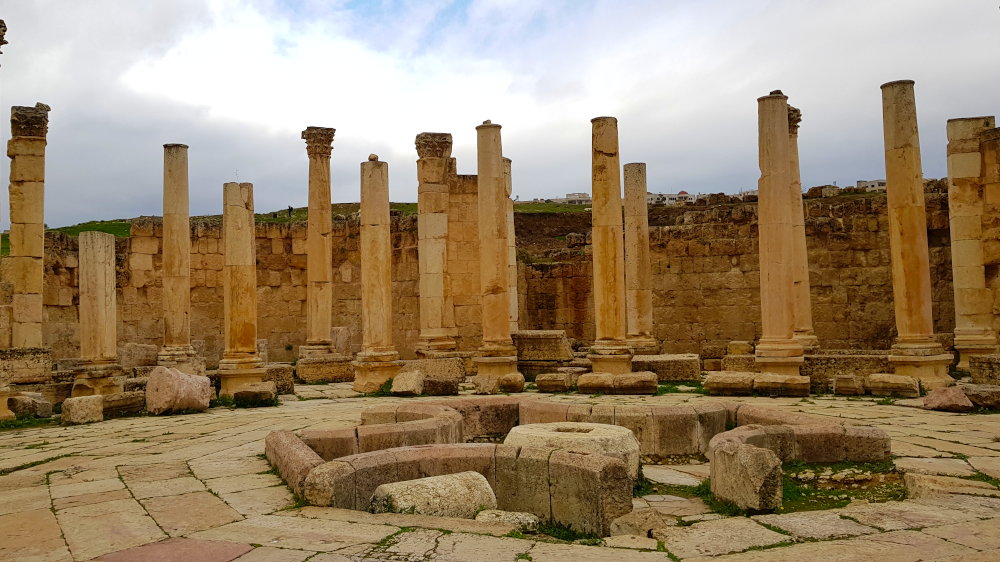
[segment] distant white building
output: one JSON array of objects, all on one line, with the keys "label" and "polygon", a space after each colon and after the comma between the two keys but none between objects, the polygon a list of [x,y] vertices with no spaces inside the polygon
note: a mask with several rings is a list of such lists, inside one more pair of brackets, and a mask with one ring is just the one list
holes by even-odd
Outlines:
[{"label": "distant white building", "polygon": [[581,193],[568,193],[562,201],[556,200],[558,202],[580,205],[588,205],[592,204],[592,199],[589,193]]},{"label": "distant white building", "polygon": [[886,191],[886,179],[877,179],[875,180],[858,180],[856,183],[856,187],[869,192],[882,192]]},{"label": "distant white building", "polygon": [[652,204],[675,205],[692,201],[695,199],[687,192],[682,190],[682,191],[673,194],[669,193],[647,193],[647,203]]}]

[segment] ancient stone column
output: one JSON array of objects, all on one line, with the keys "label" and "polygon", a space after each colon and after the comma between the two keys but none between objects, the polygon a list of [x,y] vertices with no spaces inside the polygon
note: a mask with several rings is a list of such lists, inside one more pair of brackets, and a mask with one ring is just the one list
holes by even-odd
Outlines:
[{"label": "ancient stone column", "polygon": [[793,312],[793,337],[808,351],[817,351],[819,346],[818,339],[814,332],[811,308],[810,285],[807,243],[805,228],[798,145],[798,131],[801,120],[801,111],[797,108],[789,106],[788,123],[791,186],[789,190],[792,225],[791,240],[792,244]]},{"label": "ancient stone column", "polygon": [[306,344],[299,347],[299,357],[331,353],[332,308],[333,304],[332,227],[330,173],[332,145],[336,129],[321,127],[306,127],[301,136],[306,142],[309,164],[308,187],[308,214],[306,247],[307,251],[307,321]]},{"label": "ancient stone column", "polygon": [[[981,181],[984,198],[982,224],[982,240],[984,259],[984,264],[989,267],[997,267],[1000,263],[1000,127],[981,132],[980,137],[981,171]],[[992,325],[995,333],[1000,327],[1000,318],[994,317]]]},{"label": "ancient stone column", "polygon": [[10,252],[8,258],[11,281],[13,286],[12,347],[29,348],[41,348],[43,344],[42,328],[43,310],[42,296],[44,251],[44,187],[45,153],[49,106],[39,103],[32,107],[11,107],[11,127],[12,137],[8,142],[8,155],[11,159],[9,192],[10,208]]},{"label": "ancient stone column", "polygon": [[261,382],[265,373],[258,355],[256,342],[257,334],[256,251],[252,183],[224,183],[223,240],[224,249],[223,286],[224,310],[224,338],[225,346],[218,372],[221,379],[220,396],[231,395]]},{"label": "ancient stone column", "polygon": [[523,377],[517,370],[516,350],[511,340],[507,228],[508,230],[508,212],[506,184],[502,153],[500,125],[485,121],[477,128],[479,234],[480,246],[480,276],[483,338],[478,357],[474,360],[477,366],[476,384],[478,393],[494,393],[510,384],[517,385],[517,380],[523,387]]},{"label": "ancient stone column", "polygon": [[984,195],[982,177],[983,166],[980,144],[981,133],[996,127],[995,117],[975,117],[949,120],[947,124],[948,144],[947,153],[949,188],[949,214],[956,326],[954,346],[959,353],[958,368],[968,369],[970,356],[994,354],[997,349],[997,337],[992,327],[993,317],[992,291],[986,284],[982,238]]},{"label": "ancient stone column", "polygon": [[503,157],[503,169],[506,195],[507,199],[507,231],[508,265],[508,289],[510,321],[510,331],[514,332],[519,330],[519,305],[518,282],[518,271],[515,232],[514,207],[512,193],[511,159]]},{"label": "ancient stone column", "polygon": [[158,354],[158,365],[175,368],[190,374],[205,374],[204,358],[198,357],[191,344],[190,331],[191,304],[190,293],[191,236],[189,214],[188,146],[183,144],[164,144],[163,190],[163,236],[162,240],[164,329],[163,345]]},{"label": "ancient stone column", "polygon": [[417,346],[418,355],[432,355],[436,352],[448,352],[456,350],[456,342],[453,337],[454,327],[454,316],[447,293],[449,187],[446,180],[449,171],[454,169],[456,161],[451,157],[452,147],[452,135],[448,133],[424,133],[417,134],[415,141],[417,153],[418,199],[419,313],[420,331]]},{"label": "ancient stone column", "polygon": [[926,389],[934,389],[953,383],[946,370],[952,359],[934,338],[925,204],[913,81],[903,80],[881,85],[882,92],[888,216],[895,316],[898,335],[890,356],[896,374],[918,378]]},{"label": "ancient stone column", "polygon": [[762,336],[756,347],[756,361],[761,371],[785,375],[798,375],[803,359],[803,345],[794,338],[793,229],[793,211],[789,192],[792,188],[791,155],[789,128],[789,110],[786,98],[779,90],[758,99],[759,151],[759,164],[761,175],[759,182],[758,215],[761,311],[762,317]]},{"label": "ancient stone column", "polygon": [[625,194],[624,213],[626,305],[627,321],[627,342],[633,353],[641,355],[657,354],[659,350],[658,342],[653,336],[652,292],[649,238],[646,169],[646,163],[630,163],[624,165],[624,190]]},{"label": "ancient stone column", "polygon": [[367,162],[361,163],[361,200],[360,253],[365,258],[361,260],[361,293],[363,338],[362,349],[353,364],[355,371],[353,389],[358,392],[369,393],[377,391],[386,381],[395,377],[403,365],[392,342],[392,245],[390,231],[388,164],[379,160],[377,155],[371,154]]},{"label": "ancient stone column", "polygon": [[112,234],[87,230],[79,235],[79,296],[80,362],[72,390],[72,396],[87,396],[97,394],[111,394],[123,391],[124,375],[117,356],[115,238]]},{"label": "ancient stone column", "polygon": [[617,122],[615,117],[597,117],[592,120],[592,222],[593,288],[596,340],[588,357],[592,361],[592,372],[618,374],[631,372],[631,352],[627,344],[625,269],[620,167]]}]

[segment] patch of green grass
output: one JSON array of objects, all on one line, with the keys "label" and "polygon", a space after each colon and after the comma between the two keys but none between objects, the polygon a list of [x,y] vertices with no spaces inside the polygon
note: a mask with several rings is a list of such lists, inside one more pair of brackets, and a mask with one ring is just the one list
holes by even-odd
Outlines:
[{"label": "patch of green grass", "polygon": [[302,497],[297,494],[293,495],[293,503],[281,509],[282,511],[289,510],[299,509],[305,507],[309,505],[305,498]]},{"label": "patch of green grass", "polygon": [[403,527],[394,533],[383,538],[374,545],[373,550],[385,549],[395,543],[397,537],[402,534],[412,532],[417,529],[414,527]]},{"label": "patch of green grass", "polygon": [[210,407],[225,407],[230,409],[235,408],[235,401],[231,395],[220,395],[215,399],[210,402]]},{"label": "patch of green grass", "polygon": [[595,535],[588,533],[579,532],[573,529],[572,526],[557,522],[549,521],[539,525],[537,532],[551,537],[561,541],[572,542],[583,540],[593,540],[600,541],[601,539]]},{"label": "patch of green grass", "polygon": [[44,427],[58,424],[53,418],[38,418],[30,415],[28,416],[20,416],[12,419],[0,420],[0,431],[5,430],[13,430],[38,427]]},{"label": "patch of green grass", "polygon": [[280,399],[276,397],[266,398],[259,398],[255,396],[242,396],[237,392],[233,402],[235,408],[277,407],[281,404]]},{"label": "patch of green grass", "polygon": [[527,553],[518,553],[515,558],[515,560],[524,560],[531,561],[534,559]]},{"label": "patch of green grass", "polygon": [[710,481],[706,479],[697,486],[693,487],[691,490],[694,495],[702,499],[712,512],[728,516],[742,516],[747,515],[746,511],[729,502],[719,499],[711,492]]},{"label": "patch of green grass", "polygon": [[42,441],[44,442],[35,443],[25,446],[24,449],[38,449],[50,444],[48,441]]},{"label": "patch of green grass", "polygon": [[565,203],[556,203],[540,201],[536,202],[515,203],[513,207],[515,213],[577,213],[590,212],[591,205],[577,205]]},{"label": "patch of green grass", "polygon": [[506,537],[520,539],[526,539],[528,538],[524,533],[519,530],[515,530],[503,535]]},{"label": "patch of green grass", "polygon": [[988,475],[980,472],[976,472],[975,474],[968,476],[961,477],[961,478],[974,481],[985,482],[995,487],[1000,488],[1000,479],[995,478]]},{"label": "patch of green grass", "polygon": [[131,223],[127,221],[110,220],[112,221],[93,221],[82,223],[75,225],[50,229],[52,231],[61,232],[70,236],[78,237],[81,232],[88,231],[95,231],[109,233],[117,237],[121,238],[130,236]]},{"label": "patch of green grass", "polygon": [[365,394],[364,397],[384,397],[391,396],[391,391],[393,379],[389,378],[380,387],[379,389],[374,392]]},{"label": "patch of green grass", "polygon": [[896,403],[896,398],[890,397],[885,397],[874,401],[875,404],[880,405],[892,405]]},{"label": "patch of green grass", "polygon": [[[707,394],[708,392],[702,385],[701,381],[693,381],[691,382],[665,383],[658,385],[655,395],[659,396],[670,393],[686,393]],[[690,390],[686,389],[679,389],[682,387],[690,387]]]},{"label": "patch of green grass", "polygon": [[656,493],[656,489],[653,482],[644,477],[641,464],[639,468],[638,476],[633,486],[633,497],[640,497]]},{"label": "patch of green grass", "polygon": [[861,472],[866,472],[882,474],[890,473],[895,471],[895,467],[894,463],[890,458],[882,461],[868,462],[857,462],[845,461],[833,463],[808,463],[797,460],[786,461],[782,466],[784,473],[793,473],[808,470],[818,473],[828,470],[834,473],[841,472],[850,469],[854,469]]},{"label": "patch of green grass", "polygon": [[537,387],[535,383],[531,382],[530,382],[525,385],[524,389],[527,390],[537,390]]}]

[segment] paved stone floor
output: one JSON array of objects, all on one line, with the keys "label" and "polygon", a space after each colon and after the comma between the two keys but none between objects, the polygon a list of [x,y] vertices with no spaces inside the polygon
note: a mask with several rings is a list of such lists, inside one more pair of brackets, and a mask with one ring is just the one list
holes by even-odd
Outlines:
[{"label": "paved stone floor", "polygon": [[[634,502],[698,522],[663,530],[657,538],[615,537],[600,548],[507,537],[510,527],[498,524],[407,515],[376,515],[337,509],[294,506],[294,498],[262,458],[264,435],[276,429],[331,428],[357,424],[363,407],[398,399],[356,397],[343,385],[297,387],[300,396],[315,399],[285,402],[281,407],[246,410],[213,409],[205,413],[168,417],[125,418],[86,426],[41,428],[0,432],[0,472],[17,468],[0,478],[0,560],[153,560],[273,562],[360,560],[563,560],[582,561],[695,559],[704,557],[737,560],[1000,560],[1000,498],[953,494],[882,504],[853,504],[838,510],[765,516],[721,518],[707,514],[700,502],[652,495]],[[960,476],[978,471],[1000,479],[1000,415],[958,415],[858,400],[818,397],[807,400],[748,398],[744,401],[834,417],[857,419],[884,429],[892,435],[897,464],[908,471]],[[715,400],[709,397],[677,394],[650,398],[559,396],[556,400],[672,403]],[[689,484],[707,476],[706,464],[662,468],[657,477]],[[656,550],[659,541],[670,553]]]}]

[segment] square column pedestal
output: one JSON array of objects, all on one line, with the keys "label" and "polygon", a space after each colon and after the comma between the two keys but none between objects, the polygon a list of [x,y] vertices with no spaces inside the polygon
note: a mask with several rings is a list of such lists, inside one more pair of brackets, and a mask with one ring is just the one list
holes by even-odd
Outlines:
[{"label": "square column pedestal", "polygon": [[355,374],[351,357],[336,353],[330,345],[301,345],[299,349],[299,358],[295,365],[297,377],[306,383],[337,382],[348,382],[354,380]]},{"label": "square column pedestal", "polygon": [[123,369],[120,364],[111,362],[86,362],[79,365],[74,373],[75,377],[71,393],[72,397],[115,394],[123,392],[125,375]]},{"label": "square column pedestal", "polygon": [[378,391],[387,380],[395,378],[403,365],[403,361],[398,360],[398,352],[392,351],[390,352],[362,352],[357,354],[356,360],[350,363],[354,372],[354,382],[352,386],[353,391],[367,394]]},{"label": "square column pedestal", "polygon": [[266,373],[266,369],[261,367],[261,362],[255,354],[248,354],[247,358],[243,359],[235,358],[225,358],[220,362],[217,374],[220,379],[220,385],[219,396],[234,396],[236,392],[245,390],[258,389],[261,384],[270,384],[274,390],[274,384],[271,380],[266,383],[263,379]]},{"label": "square column pedestal", "polygon": [[516,355],[486,356],[474,357],[472,361],[476,367],[477,373],[474,379],[477,394],[495,394],[510,389],[519,392],[523,389],[524,377],[517,369],[517,359]]},{"label": "square column pedestal", "polygon": [[591,361],[591,371],[595,373],[607,373],[616,375],[623,374],[627,374],[632,372],[632,354],[628,347],[616,345],[614,346],[602,347],[599,343],[594,345],[590,349],[591,353],[587,355],[587,359]]},{"label": "square column pedestal", "polygon": [[942,349],[938,344],[932,347],[922,346],[908,346],[904,344],[897,344],[892,347],[889,361],[895,374],[911,377],[919,381],[924,390],[928,391],[953,385],[955,381],[948,373],[950,366],[955,358],[949,353],[941,353]]},{"label": "square column pedestal", "polygon": [[176,369],[187,374],[200,375],[205,375],[205,359],[197,355],[197,353],[191,345],[187,346],[163,346],[158,353],[156,365]]}]

